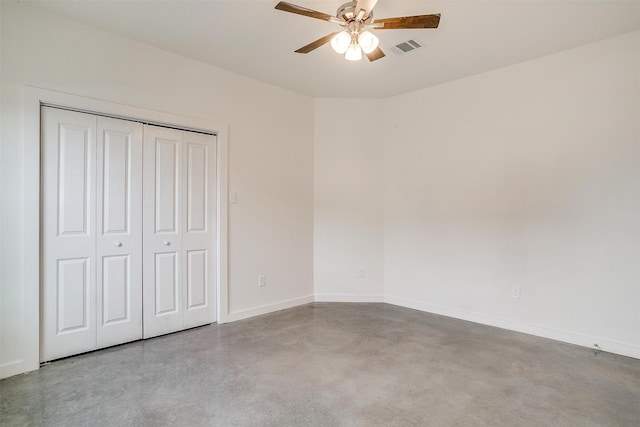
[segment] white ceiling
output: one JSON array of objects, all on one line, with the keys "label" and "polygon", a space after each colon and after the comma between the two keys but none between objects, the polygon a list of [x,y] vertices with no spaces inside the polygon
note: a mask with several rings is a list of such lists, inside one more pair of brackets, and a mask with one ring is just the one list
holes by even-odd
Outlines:
[{"label": "white ceiling", "polygon": [[[315,97],[386,97],[434,85],[546,55],[640,28],[640,1],[586,0],[559,1],[555,0],[449,1],[380,0],[374,11],[377,18],[434,13],[442,13],[439,29],[377,31],[387,57],[372,63],[347,61],[326,45],[306,55],[296,54],[294,50],[339,28],[334,24],[273,9],[278,0],[136,1],[117,0],[89,1],[54,0],[26,2],[84,24],[92,26],[266,82]],[[338,6],[347,0],[289,0],[293,3],[333,15]],[[423,48],[403,55],[395,54],[391,47],[411,37],[423,43]]]}]

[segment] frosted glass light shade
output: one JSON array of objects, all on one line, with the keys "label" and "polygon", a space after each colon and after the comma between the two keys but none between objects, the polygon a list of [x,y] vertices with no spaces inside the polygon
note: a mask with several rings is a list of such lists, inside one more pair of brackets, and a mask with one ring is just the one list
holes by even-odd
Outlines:
[{"label": "frosted glass light shade", "polygon": [[332,48],[339,54],[344,54],[348,49],[351,42],[351,38],[350,34],[346,31],[342,31],[332,38],[331,43]]},{"label": "frosted glass light shade", "polygon": [[363,31],[358,38],[358,42],[363,52],[367,53],[371,53],[378,47],[379,43],[379,39],[375,35],[368,31]]},{"label": "frosted glass light shade", "polygon": [[362,51],[360,47],[357,43],[351,43],[346,51],[345,55],[345,59],[352,61],[357,61],[361,59],[362,57]]}]

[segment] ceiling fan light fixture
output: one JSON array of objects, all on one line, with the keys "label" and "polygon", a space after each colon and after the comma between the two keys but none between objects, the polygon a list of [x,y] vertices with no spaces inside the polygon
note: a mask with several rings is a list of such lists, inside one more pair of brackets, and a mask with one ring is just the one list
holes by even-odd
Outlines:
[{"label": "ceiling fan light fixture", "polygon": [[358,42],[363,52],[367,54],[372,52],[378,47],[379,43],[379,39],[372,33],[368,31],[364,31],[358,35]]},{"label": "ceiling fan light fixture", "polygon": [[351,43],[351,38],[350,34],[346,31],[342,31],[334,36],[331,40],[331,45],[335,52],[342,54],[346,53]]},{"label": "ceiling fan light fixture", "polygon": [[362,56],[362,51],[360,47],[357,43],[353,42],[355,43],[351,43],[346,51],[345,55],[345,59],[352,61],[356,61],[361,60]]},{"label": "ceiling fan light fixture", "polygon": [[408,16],[380,19],[373,20],[373,10],[378,0],[351,0],[339,7],[335,16],[283,1],[278,2],[274,9],[333,23],[341,26],[342,30],[328,34],[296,50],[296,53],[306,54],[324,45],[329,43],[336,52],[344,55],[347,60],[356,61],[361,59],[364,52],[371,63],[386,56],[379,46],[379,39],[367,30],[372,29],[383,29],[387,30],[406,29],[438,28],[441,14],[435,14]]}]

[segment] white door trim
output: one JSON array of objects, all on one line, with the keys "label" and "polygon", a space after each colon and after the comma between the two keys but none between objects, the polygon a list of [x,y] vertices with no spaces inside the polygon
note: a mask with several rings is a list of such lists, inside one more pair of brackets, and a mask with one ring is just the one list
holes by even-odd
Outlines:
[{"label": "white door trim", "polygon": [[21,360],[10,363],[6,372],[2,372],[2,377],[39,369],[40,279],[40,108],[42,104],[53,105],[86,112],[91,112],[142,121],[217,134],[217,245],[217,322],[221,324],[227,322],[228,312],[228,138],[228,126],[208,120],[183,116],[141,108],[33,87],[25,85],[23,110],[24,188],[24,269],[23,319],[14,319],[22,324],[23,353]]}]

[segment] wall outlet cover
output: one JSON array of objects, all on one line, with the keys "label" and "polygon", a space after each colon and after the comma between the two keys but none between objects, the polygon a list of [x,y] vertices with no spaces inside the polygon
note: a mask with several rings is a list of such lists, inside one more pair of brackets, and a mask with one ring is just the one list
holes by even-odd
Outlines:
[{"label": "wall outlet cover", "polygon": [[521,289],[519,286],[514,286],[512,290],[512,298],[516,299],[520,299]]}]

